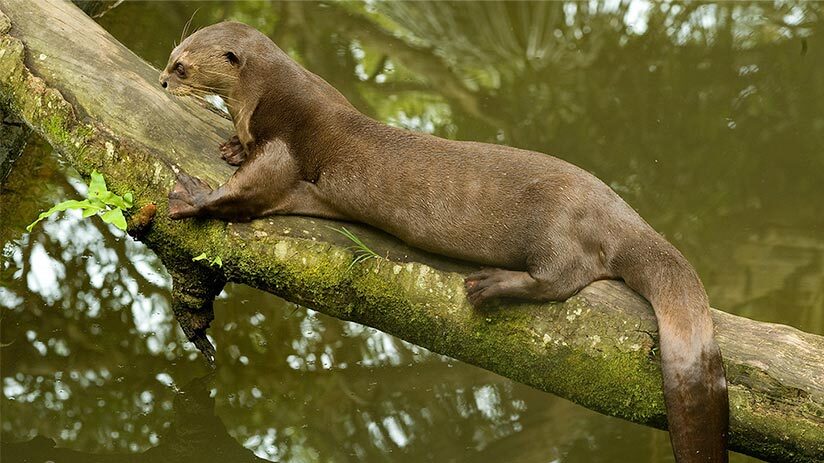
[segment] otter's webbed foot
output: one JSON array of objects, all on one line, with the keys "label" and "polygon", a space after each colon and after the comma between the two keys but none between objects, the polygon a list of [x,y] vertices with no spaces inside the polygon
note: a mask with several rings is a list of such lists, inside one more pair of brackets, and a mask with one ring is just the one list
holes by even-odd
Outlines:
[{"label": "otter's webbed foot", "polygon": [[177,182],[168,196],[169,200],[169,218],[177,220],[197,216],[201,211],[205,198],[212,192],[212,188],[203,181],[195,177],[189,175],[180,171],[177,175]]},{"label": "otter's webbed foot", "polygon": [[221,158],[229,164],[233,166],[238,166],[245,161],[247,153],[244,146],[239,140],[238,136],[235,136],[218,146],[221,153]]},{"label": "otter's webbed foot", "polygon": [[464,283],[467,296],[467,299],[473,307],[477,308],[483,305],[492,298],[493,291],[490,289],[500,283],[497,272],[493,269],[485,269],[471,274],[466,277]]},{"label": "otter's webbed foot", "polygon": [[465,287],[468,300],[472,306],[478,308],[490,300],[505,297],[512,297],[526,299],[541,299],[540,295],[535,294],[535,280],[526,272],[511,271],[502,269],[488,268],[468,275],[465,279]]}]

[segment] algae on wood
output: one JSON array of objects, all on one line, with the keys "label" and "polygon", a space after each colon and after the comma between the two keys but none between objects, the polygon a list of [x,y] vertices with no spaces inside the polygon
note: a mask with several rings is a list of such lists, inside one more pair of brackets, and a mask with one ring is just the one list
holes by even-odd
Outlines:
[{"label": "algae on wood", "polygon": [[[198,220],[168,221],[166,195],[174,182],[174,167],[218,185],[232,173],[217,155],[216,146],[231,133],[231,124],[188,100],[171,99],[157,84],[158,72],[134,55],[70,3],[53,0],[0,0],[0,96],[25,122],[42,135],[80,172],[103,171],[113,192],[134,191],[137,208],[153,202],[159,208],[153,224],[137,234],[179,279],[242,282],[339,318],[364,323],[414,343],[558,395],[599,412],[662,428],[665,424],[659,365],[655,354],[656,322],[648,304],[619,282],[596,282],[563,304],[518,304],[474,311],[465,300],[461,274],[468,266],[408,248],[388,236],[366,227],[346,225],[386,259],[371,259],[352,267],[348,240],[328,228],[342,224],[300,217],[271,217],[245,224]],[[824,338],[781,325],[757,322],[714,310],[718,341],[725,359],[730,387],[732,449],[766,459],[785,461],[817,461],[824,455]],[[192,264],[191,258],[205,252],[223,259],[221,270]]]}]

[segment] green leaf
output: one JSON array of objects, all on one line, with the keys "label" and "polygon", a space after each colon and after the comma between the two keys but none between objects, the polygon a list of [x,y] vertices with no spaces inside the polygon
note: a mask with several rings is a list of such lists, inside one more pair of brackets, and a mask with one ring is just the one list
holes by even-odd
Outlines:
[{"label": "green leaf", "polygon": [[96,214],[102,210],[101,208],[94,205],[90,205],[90,206],[84,209],[83,210],[82,218],[87,218],[91,216]]},{"label": "green leaf", "polygon": [[91,179],[89,185],[88,193],[88,197],[93,197],[98,196],[108,191],[105,181],[102,175],[95,170],[91,174]]},{"label": "green leaf", "polygon": [[59,203],[50,209],[40,214],[38,218],[28,226],[25,228],[29,233],[37,223],[53,214],[57,212],[65,211],[69,209],[86,209],[94,206],[87,200],[77,201],[79,200],[70,200]]},{"label": "green leaf", "polygon": [[207,254],[204,252],[197,256],[192,259],[192,261],[198,261],[203,260],[208,258]]},{"label": "green leaf", "polygon": [[118,228],[125,231],[127,227],[126,221],[121,210],[119,209],[112,209],[100,215],[104,222],[113,224]]},{"label": "green leaf", "polygon": [[130,208],[126,203],[124,199],[110,191],[105,191],[100,194],[99,197],[100,200],[107,205],[113,206],[123,210],[126,210]]},{"label": "green leaf", "polygon": [[102,209],[106,209],[106,204],[97,196],[93,196],[95,197],[90,197],[86,200],[89,201],[90,205],[102,210]]},{"label": "green leaf", "polygon": [[222,267],[222,261],[221,257],[218,256],[211,260],[210,264],[211,266],[215,266]]},{"label": "green leaf", "polygon": [[92,203],[102,207],[104,205],[113,206],[123,210],[129,210],[133,205],[133,196],[131,191],[122,197],[108,190],[106,183],[102,175],[96,171],[92,171],[91,178],[89,185],[88,196]]}]

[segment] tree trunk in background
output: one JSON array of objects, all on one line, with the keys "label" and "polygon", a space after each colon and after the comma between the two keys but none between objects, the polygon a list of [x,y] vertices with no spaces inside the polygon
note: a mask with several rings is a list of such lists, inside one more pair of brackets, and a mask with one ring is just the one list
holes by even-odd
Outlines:
[{"label": "tree trunk in background", "polygon": [[[70,3],[53,0],[0,0],[0,96],[25,122],[53,145],[76,169],[87,176],[94,168],[104,174],[111,189],[120,194],[133,191],[138,208],[153,202],[159,210],[148,230],[132,231],[162,258],[172,274],[190,264],[191,257],[204,253],[223,258],[222,277],[256,287],[339,318],[366,324],[411,342],[565,398],[599,412],[655,427],[665,427],[655,320],[648,303],[619,282],[595,282],[567,302],[556,304],[515,304],[486,311],[474,311],[465,300],[461,274],[472,267],[411,249],[385,234],[363,226],[345,225],[385,258],[371,259],[350,267],[353,256],[348,241],[329,228],[344,224],[299,217],[271,217],[244,224],[196,220],[168,221],[166,195],[174,183],[174,165],[217,186],[233,172],[217,155],[217,144],[231,135],[231,123],[189,101],[170,98],[157,83],[158,71],[146,64]],[[731,446],[737,451],[766,459],[785,461],[820,461],[824,452],[824,338],[782,325],[763,323],[713,310],[718,342],[723,352],[730,386]],[[210,271],[203,265],[195,273]]]}]

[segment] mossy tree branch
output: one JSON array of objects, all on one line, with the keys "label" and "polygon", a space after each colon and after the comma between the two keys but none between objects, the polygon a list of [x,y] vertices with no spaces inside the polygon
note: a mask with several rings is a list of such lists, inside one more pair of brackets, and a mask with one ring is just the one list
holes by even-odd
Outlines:
[{"label": "mossy tree branch", "polygon": [[[130,52],[72,4],[55,0],[0,0],[0,96],[24,121],[52,144],[80,173],[103,172],[114,192],[134,191],[137,207],[156,203],[158,214],[151,225],[140,230],[139,236],[172,270],[186,268],[191,258],[204,252],[223,258],[222,278],[257,287],[339,318],[369,325],[414,343],[555,394],[599,412],[662,428],[665,423],[659,364],[656,355],[656,323],[649,305],[619,282],[596,282],[563,304],[513,304],[485,311],[474,311],[465,300],[461,273],[470,267],[408,248],[386,235],[366,227],[345,225],[387,259],[370,259],[349,268],[353,256],[346,239],[329,228],[342,225],[300,217],[273,217],[242,224],[198,220],[168,221],[166,195],[174,182],[174,165],[215,185],[232,174],[217,154],[217,144],[231,133],[230,123],[189,101],[172,99],[157,86],[157,71]],[[817,461],[824,455],[824,338],[781,325],[761,323],[714,310],[718,341],[724,354],[730,386],[732,448],[746,454],[779,461]]]}]

